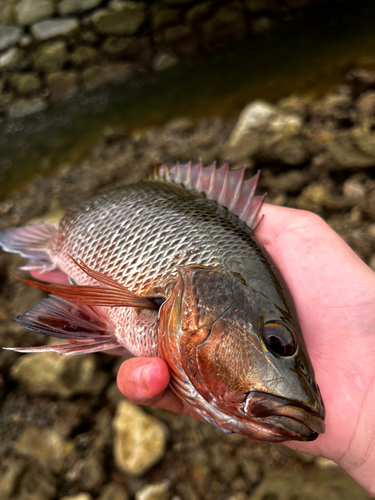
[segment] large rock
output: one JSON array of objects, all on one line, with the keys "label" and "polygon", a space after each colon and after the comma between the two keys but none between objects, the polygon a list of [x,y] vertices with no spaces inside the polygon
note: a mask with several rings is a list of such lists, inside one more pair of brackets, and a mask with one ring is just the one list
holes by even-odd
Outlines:
[{"label": "large rock", "polygon": [[1,51],[11,46],[16,44],[21,38],[22,32],[21,28],[14,26],[6,26],[0,25],[0,51]]},{"label": "large rock", "polygon": [[339,468],[335,469],[310,469],[298,471],[282,470],[268,473],[254,493],[249,498],[249,500],[261,500],[266,499],[289,500],[293,498],[293,500],[370,500],[370,495],[353,480],[349,475]]},{"label": "large rock", "polygon": [[38,40],[45,40],[50,39],[54,37],[61,36],[65,36],[70,34],[76,30],[79,26],[79,21],[75,18],[71,18],[67,19],[50,19],[39,22],[35,24],[31,27],[31,31],[34,36]]},{"label": "large rock", "polygon": [[68,54],[65,41],[60,40],[53,42],[48,42],[41,46],[36,52],[34,56],[34,64],[37,69],[49,73],[53,72],[58,71],[64,66],[68,59]]},{"label": "large rock", "polygon": [[166,433],[166,428],[161,422],[145,413],[142,409],[124,400],[118,403],[116,414],[113,425],[115,431],[114,452],[115,460],[117,467],[127,473],[135,475],[141,475],[149,469],[163,457],[165,451]]},{"label": "large rock", "polygon": [[103,34],[126,35],[130,35],[135,33],[145,20],[146,15],[144,3],[128,1],[121,2],[117,0],[111,2],[110,9],[102,9],[96,12],[92,15],[91,20],[97,32]]},{"label": "large rock", "polygon": [[25,430],[16,443],[16,450],[19,454],[29,456],[39,460],[45,464],[52,472],[58,472],[63,468],[68,466],[73,459],[75,451],[73,442],[66,440],[53,429],[40,429],[36,427],[30,427]]},{"label": "large rock", "polygon": [[32,24],[42,19],[52,17],[55,11],[55,4],[54,0],[21,0],[16,7],[16,17],[19,24],[23,25],[27,25]]},{"label": "large rock", "polygon": [[22,384],[32,393],[42,393],[46,392],[67,398],[76,394],[91,392],[100,393],[107,380],[103,372],[96,372],[96,364],[94,355],[87,355],[80,357],[63,357],[56,353],[50,352],[41,354],[27,354],[21,357],[17,361],[12,367],[11,371],[12,377]]},{"label": "large rock", "polygon": [[61,0],[58,6],[58,10],[61,15],[65,15],[78,12],[82,12],[93,8],[97,6],[101,3],[101,0]]}]

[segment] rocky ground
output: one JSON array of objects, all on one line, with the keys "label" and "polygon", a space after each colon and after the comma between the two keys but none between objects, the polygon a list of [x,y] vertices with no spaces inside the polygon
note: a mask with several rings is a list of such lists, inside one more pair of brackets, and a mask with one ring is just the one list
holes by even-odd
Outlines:
[{"label": "rocky ground", "polygon": [[[53,353],[21,355],[3,349],[0,353],[0,465],[0,490],[2,498],[16,500],[55,500],[69,497],[77,500],[172,499],[273,500],[364,499],[371,498],[332,462],[291,451],[281,445],[264,445],[250,442],[236,435],[225,435],[213,427],[162,410],[137,408],[125,401],[116,389],[115,378],[121,359],[102,354],[63,358]],[[269,203],[311,210],[321,215],[374,270],[375,262],[375,72],[353,71],[343,86],[317,101],[291,95],[274,106],[262,101],[251,102],[236,122],[228,123],[219,118],[193,123],[185,117],[171,122],[161,129],[124,136],[112,133],[94,150],[90,159],[78,165],[63,165],[53,178],[35,178],[26,191],[0,204],[0,230],[40,218],[58,219],[64,210],[88,195],[110,187],[141,180],[156,163],[202,159],[207,164],[215,159],[221,162],[229,155],[233,167],[248,164],[250,174],[262,168],[260,192],[267,190]],[[42,292],[25,286],[11,276],[23,260],[14,255],[0,254],[0,345],[40,345],[45,339],[18,326],[11,318],[25,311],[42,298]]]}]

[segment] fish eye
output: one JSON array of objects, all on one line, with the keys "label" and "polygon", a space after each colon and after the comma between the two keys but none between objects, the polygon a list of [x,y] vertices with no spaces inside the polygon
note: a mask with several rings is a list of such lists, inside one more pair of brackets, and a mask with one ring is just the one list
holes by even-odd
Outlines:
[{"label": "fish eye", "polygon": [[288,329],[282,325],[273,322],[265,324],[262,331],[263,339],[269,351],[275,355],[283,357],[287,356],[291,356],[295,353],[296,349],[296,342],[294,337]]}]

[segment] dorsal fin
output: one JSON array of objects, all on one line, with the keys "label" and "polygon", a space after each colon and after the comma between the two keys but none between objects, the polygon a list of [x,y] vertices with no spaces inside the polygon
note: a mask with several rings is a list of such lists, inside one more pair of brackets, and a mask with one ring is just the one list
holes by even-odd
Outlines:
[{"label": "dorsal fin", "polygon": [[183,164],[176,163],[172,168],[165,165],[158,165],[155,169],[151,177],[153,180],[163,180],[180,184],[187,188],[203,194],[210,200],[214,200],[220,205],[224,206],[232,213],[236,215],[243,221],[254,231],[262,219],[256,220],[266,195],[259,196],[255,196],[255,192],[259,176],[259,170],[251,179],[243,180],[246,168],[245,166],[237,170],[229,170],[228,160],[218,169],[215,162],[205,168],[200,160],[195,166],[191,162]]}]

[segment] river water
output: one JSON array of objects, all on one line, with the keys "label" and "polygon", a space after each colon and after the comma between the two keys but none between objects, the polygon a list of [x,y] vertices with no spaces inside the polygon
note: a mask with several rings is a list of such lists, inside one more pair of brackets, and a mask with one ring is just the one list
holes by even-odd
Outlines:
[{"label": "river water", "polygon": [[137,129],[161,125],[173,117],[188,116],[193,119],[216,115],[226,118],[234,117],[247,102],[259,98],[273,102],[292,93],[320,95],[339,83],[353,67],[375,68],[375,2],[357,2],[337,3],[328,7],[325,3],[311,15],[286,22],[265,34],[237,45],[223,52],[186,61],[166,70],[80,97],[73,101],[49,107],[46,111],[27,118],[5,122],[0,133],[0,200],[24,187],[35,173],[47,175],[64,162],[74,163],[85,158],[93,147],[103,139],[103,135],[113,130],[126,135]]}]

